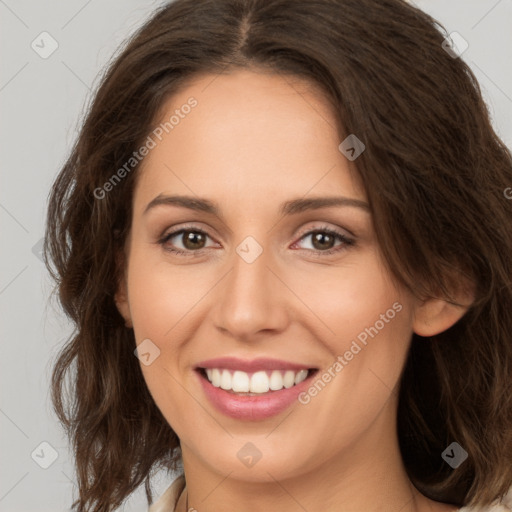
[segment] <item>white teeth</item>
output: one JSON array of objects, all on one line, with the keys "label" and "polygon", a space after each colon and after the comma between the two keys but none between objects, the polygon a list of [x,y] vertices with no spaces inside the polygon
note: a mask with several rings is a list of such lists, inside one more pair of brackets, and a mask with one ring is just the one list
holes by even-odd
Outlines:
[{"label": "white teeth", "polygon": [[249,377],[247,373],[240,371],[235,371],[232,378],[232,390],[236,392],[249,392]]},{"label": "white teeth", "polygon": [[211,370],[211,378],[209,375],[208,377],[214,387],[220,387],[221,379],[221,373],[219,369],[215,369]]},{"label": "white teeth", "polygon": [[250,392],[257,393],[265,393],[269,391],[269,379],[265,371],[259,371],[254,373],[251,377],[250,382]]},{"label": "white teeth", "polygon": [[300,370],[295,376],[294,384],[298,384],[303,381],[307,378],[308,372],[307,370]]},{"label": "white teeth", "polygon": [[286,371],[283,379],[284,385],[285,388],[289,388],[293,386],[294,384],[295,376],[295,372],[291,371]]},{"label": "white teeth", "polygon": [[221,374],[221,376],[220,387],[225,390],[231,390],[232,388],[232,380],[231,373],[227,370],[223,370]]},{"label": "white teeth", "polygon": [[286,370],[288,371],[273,370],[272,372],[263,370],[251,374],[241,371],[233,371],[216,368],[208,368],[206,371],[206,376],[213,386],[237,393],[247,393],[247,392],[260,394],[269,392],[269,390],[278,391],[284,388],[290,388],[300,383],[306,379],[308,375],[308,370],[303,369],[298,371]]},{"label": "white teeth", "polygon": [[271,375],[270,377],[270,381],[269,386],[271,390],[279,390],[283,388],[284,386],[282,373],[278,370],[274,370]]}]

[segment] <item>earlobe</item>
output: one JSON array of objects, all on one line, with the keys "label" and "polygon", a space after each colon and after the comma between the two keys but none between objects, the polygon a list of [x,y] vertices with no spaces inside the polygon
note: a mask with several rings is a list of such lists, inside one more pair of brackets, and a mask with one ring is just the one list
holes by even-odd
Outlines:
[{"label": "earlobe", "polygon": [[131,315],[128,301],[125,295],[116,294],[115,299],[116,306],[119,312],[125,321],[125,326],[128,328],[133,328],[133,324],[131,319]]}]

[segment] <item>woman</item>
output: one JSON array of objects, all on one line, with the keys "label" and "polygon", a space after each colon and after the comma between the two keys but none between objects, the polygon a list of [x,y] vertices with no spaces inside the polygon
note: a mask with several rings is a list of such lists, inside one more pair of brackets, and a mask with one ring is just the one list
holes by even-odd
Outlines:
[{"label": "woman", "polygon": [[[308,510],[403,511],[507,510],[505,494],[512,483],[512,314],[512,205],[505,192],[512,183],[512,154],[494,132],[476,80],[467,65],[446,47],[446,37],[428,15],[400,0],[178,0],[161,8],[134,36],[103,77],[75,147],[55,183],[50,198],[45,248],[49,267],[58,283],[60,302],[78,328],[55,364],[52,390],[55,407],[73,442],[79,487],[76,511],[113,511],[144,481],[149,504],[153,502],[149,479],[156,468],[183,472],[150,511]],[[71,397],[64,395],[64,378],[75,365]]]}]

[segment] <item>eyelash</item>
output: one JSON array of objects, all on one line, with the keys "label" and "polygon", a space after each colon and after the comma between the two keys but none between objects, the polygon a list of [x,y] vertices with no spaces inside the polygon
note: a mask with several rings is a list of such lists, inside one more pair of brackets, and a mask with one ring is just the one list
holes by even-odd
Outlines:
[{"label": "eyelash", "polygon": [[[343,243],[339,246],[324,251],[318,250],[314,250],[304,249],[307,251],[314,254],[316,256],[332,255],[355,245],[355,241],[343,234],[326,226],[323,226],[309,230],[299,238],[299,241],[306,237],[318,232],[328,234],[336,238]],[[193,226],[186,226],[167,234],[166,234],[157,241],[165,250],[178,255],[189,257],[200,256],[206,249],[201,249],[194,251],[165,247],[166,243],[175,236],[188,231],[201,234],[206,236],[210,236],[206,232]]]}]

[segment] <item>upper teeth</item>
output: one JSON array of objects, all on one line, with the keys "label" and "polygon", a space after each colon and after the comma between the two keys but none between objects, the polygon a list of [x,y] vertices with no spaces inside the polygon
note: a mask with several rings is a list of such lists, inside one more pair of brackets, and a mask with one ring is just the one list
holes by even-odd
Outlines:
[{"label": "upper teeth", "polygon": [[289,388],[305,380],[308,374],[308,370],[293,371],[291,370],[284,371],[276,370],[270,372],[264,371],[259,371],[251,374],[241,371],[232,371],[225,369],[206,369],[206,373],[209,381],[216,387],[237,392],[267,393],[270,389],[276,391],[284,388]]}]

